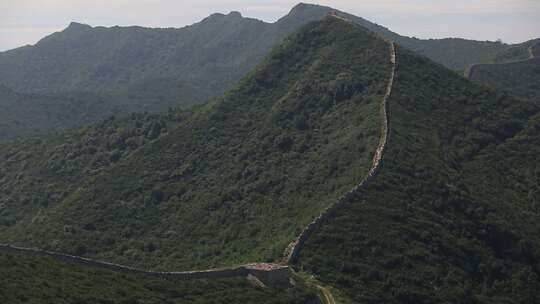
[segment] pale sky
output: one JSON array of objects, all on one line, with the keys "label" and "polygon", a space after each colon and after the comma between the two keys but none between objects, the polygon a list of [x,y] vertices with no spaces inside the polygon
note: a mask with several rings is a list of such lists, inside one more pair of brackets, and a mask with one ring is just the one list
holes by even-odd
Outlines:
[{"label": "pale sky", "polygon": [[[72,21],[89,24],[93,26],[136,25],[151,27],[180,27],[194,23],[215,12],[227,13],[231,11],[239,11],[245,16],[273,22],[285,14],[300,1],[278,0],[146,0],[0,0],[0,52],[27,44],[34,44],[44,36],[63,29]],[[459,37],[480,40],[493,40],[500,39],[508,43],[516,43],[540,37],[540,0],[353,0],[320,0],[315,3],[332,7],[359,16],[387,27],[393,31],[403,35],[430,38]]]}]

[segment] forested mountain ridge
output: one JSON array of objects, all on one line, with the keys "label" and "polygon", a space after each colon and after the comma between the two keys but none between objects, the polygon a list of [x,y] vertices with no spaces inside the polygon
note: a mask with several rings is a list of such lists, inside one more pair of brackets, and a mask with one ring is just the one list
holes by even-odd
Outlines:
[{"label": "forested mountain ridge", "polygon": [[483,64],[473,65],[468,73],[468,77],[472,80],[478,82],[497,88],[506,90],[519,97],[532,100],[540,103],[540,39],[536,39],[516,46],[498,55],[492,64]]},{"label": "forested mountain ridge", "polygon": [[392,94],[389,100],[390,133],[383,164],[378,176],[361,192],[351,199],[346,207],[338,210],[334,218],[325,222],[308,240],[300,253],[298,267],[313,273],[322,281],[346,293],[354,303],[506,303],[535,303],[539,300],[537,291],[540,286],[540,235],[536,226],[540,218],[539,205],[540,165],[538,160],[540,128],[539,106],[533,102],[515,99],[509,95],[474,84],[398,46],[396,72]]},{"label": "forested mountain ridge", "polygon": [[[198,23],[182,28],[167,28],[157,29],[137,27],[92,27],[74,22],[64,30],[46,37],[33,46],[27,46],[0,53],[0,83],[19,93],[52,96],[52,106],[56,98],[58,104],[63,104],[66,92],[75,99],[74,106],[78,106],[77,100],[86,105],[83,117],[60,112],[51,116],[52,121],[67,120],[62,124],[33,126],[40,117],[26,116],[8,108],[5,113],[33,130],[42,134],[57,130],[58,126],[67,127],[77,126],[106,117],[112,112],[122,115],[133,112],[152,111],[164,111],[169,107],[187,106],[206,102],[210,98],[221,95],[257,65],[272,47],[279,44],[284,38],[309,22],[324,19],[331,11],[450,68],[459,71],[466,69],[470,64],[492,61],[499,53],[512,47],[506,44],[452,38],[423,40],[401,36],[381,26],[355,16],[327,7],[301,3],[293,8],[290,13],[274,23],[267,23],[254,19],[242,17],[238,12],[212,15]],[[25,136],[28,132],[12,132],[8,130],[17,130],[17,124],[11,121],[0,132]],[[28,104],[40,104],[40,99],[27,98]],[[0,99],[0,103],[12,103],[14,100]]]},{"label": "forested mountain ridge", "polygon": [[[328,7],[300,3],[288,14],[273,24],[242,17],[237,11],[227,15],[215,14],[196,24],[182,28],[157,29],[137,27],[92,27],[74,22],[62,32],[55,33],[41,40],[34,46],[28,46],[0,53],[0,83],[21,92],[45,93],[86,89],[93,92],[123,89],[149,81],[174,79],[181,91],[168,97],[184,98],[180,102],[186,103],[203,102],[210,96],[218,96],[259,62],[268,50],[297,29],[309,22],[322,19],[332,11],[358,24],[424,55],[453,69],[462,70],[469,64],[483,62],[509,46],[500,43],[474,41],[462,39],[437,39],[423,40],[401,36],[383,27],[356,16],[337,11]],[[225,80],[225,85],[219,84]]]},{"label": "forested mountain ridge", "polygon": [[[278,260],[286,245],[314,216],[361,180],[368,170],[379,136],[379,107],[391,69],[387,43],[369,31],[335,18],[329,18],[306,26],[278,47],[234,89],[222,97],[184,117],[172,129],[167,122],[161,123],[159,116],[142,123],[119,120],[108,121],[94,131],[71,134],[69,142],[61,136],[42,140],[0,145],[0,177],[5,194],[2,198],[0,237],[5,243],[28,245],[150,268],[169,269],[190,269],[249,262]],[[151,141],[121,152],[116,143],[125,133],[134,139],[123,139],[124,145],[157,130]],[[149,128],[123,126],[138,123]]]}]

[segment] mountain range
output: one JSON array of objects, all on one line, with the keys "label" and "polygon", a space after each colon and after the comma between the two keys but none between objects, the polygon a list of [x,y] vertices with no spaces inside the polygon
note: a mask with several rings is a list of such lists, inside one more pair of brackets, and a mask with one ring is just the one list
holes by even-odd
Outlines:
[{"label": "mountain range", "polygon": [[[151,111],[165,111],[169,107],[183,107],[203,103],[228,91],[244,76],[258,64],[271,48],[279,44],[283,39],[311,21],[320,20],[330,13],[335,13],[407,48],[425,56],[456,71],[464,71],[472,64],[493,62],[501,54],[517,47],[496,42],[467,40],[454,38],[425,40],[401,36],[384,27],[355,16],[327,7],[301,3],[293,8],[288,14],[273,24],[254,19],[242,17],[240,13],[214,14],[198,23],[181,28],[103,27],[94,27],[73,22],[64,30],[46,37],[33,46],[27,46],[0,53],[0,84],[24,96],[25,103],[16,102],[16,98],[2,95],[1,104],[6,104],[4,114],[9,117],[0,130],[0,140],[23,136],[48,133],[102,119],[112,114],[123,115],[134,112]],[[50,105],[59,109],[48,114],[49,119],[44,121],[40,113],[23,113],[29,104],[40,105],[44,99],[50,101]],[[62,112],[67,99],[72,100],[69,107]]]}]

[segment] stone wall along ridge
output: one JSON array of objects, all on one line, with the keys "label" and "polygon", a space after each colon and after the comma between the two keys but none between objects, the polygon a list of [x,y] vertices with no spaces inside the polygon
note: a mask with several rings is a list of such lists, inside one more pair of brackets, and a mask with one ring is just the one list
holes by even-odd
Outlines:
[{"label": "stone wall along ridge", "polygon": [[373,157],[372,164],[368,173],[363,180],[352,189],[341,197],[338,201],[327,208],[309,224],[303,230],[295,240],[286,248],[282,261],[283,264],[294,264],[298,257],[300,251],[305,242],[314,231],[326,220],[334,216],[336,211],[350,201],[353,196],[365,188],[368,183],[376,176],[380,169],[388,138],[389,123],[388,112],[388,100],[392,91],[394,81],[396,61],[396,53],[394,43],[389,41],[389,45],[390,61],[392,65],[391,74],[388,81],[385,92],[380,105],[380,113],[381,123],[379,141],[378,145]]}]

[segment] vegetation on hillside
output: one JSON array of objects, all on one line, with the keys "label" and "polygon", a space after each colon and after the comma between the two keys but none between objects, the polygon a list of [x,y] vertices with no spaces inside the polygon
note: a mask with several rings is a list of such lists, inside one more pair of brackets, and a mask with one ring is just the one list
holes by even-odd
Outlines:
[{"label": "vegetation on hillside", "polygon": [[[97,175],[102,171],[130,155],[146,144],[164,135],[170,129],[189,116],[189,112],[171,111],[166,114],[133,114],[123,119],[110,118],[99,123],[83,128],[67,132],[63,134],[46,138],[21,140],[0,144],[0,190],[2,194],[0,198],[0,226],[10,226],[21,219],[26,212],[33,214],[36,209],[42,210],[60,200],[68,194],[80,187],[83,181]],[[39,221],[39,213],[30,222]]]},{"label": "vegetation on hillside", "polygon": [[299,266],[317,275],[319,279],[343,291],[358,303],[537,303],[540,284],[540,235],[538,230],[540,193],[539,154],[540,119],[538,106],[476,85],[401,48],[397,52],[398,67],[390,103],[390,136],[381,172],[368,187],[309,239],[300,256]]},{"label": "vegetation on hillside", "polygon": [[472,67],[469,74],[469,78],[474,81],[507,91],[518,97],[532,100],[540,104],[540,40],[532,40],[512,48],[507,51],[500,54],[495,60],[495,64],[486,64],[476,65]]},{"label": "vegetation on hillside", "polygon": [[502,89],[518,97],[528,99],[540,103],[540,40],[536,39],[512,47],[500,53],[489,63],[475,65],[470,68],[468,72],[469,79],[498,89]]},{"label": "vegetation on hillside", "polygon": [[13,304],[22,303],[76,303],[80,304],[143,303],[195,303],[199,304],[208,303],[216,304],[221,303],[227,304],[234,303],[283,303],[314,304],[319,302],[315,294],[301,286],[285,290],[279,289],[257,287],[249,283],[245,278],[211,279],[187,281],[167,280],[142,275],[126,274],[68,263],[59,262],[47,257],[37,257],[30,255],[0,252],[0,268],[2,272],[0,279],[0,302]]},{"label": "vegetation on hillside", "polygon": [[[277,260],[288,243],[314,216],[361,180],[367,172],[378,139],[380,103],[390,74],[388,44],[362,28],[333,17],[307,26],[273,51],[261,65],[225,96],[197,110],[164,135],[138,149],[129,149],[111,165],[101,166],[118,148],[109,144],[108,128],[98,128],[96,136],[74,136],[71,144],[65,144],[65,139],[58,137],[27,144],[0,146],[0,167],[6,194],[2,199],[2,218],[7,219],[0,228],[0,238],[11,243],[36,246],[144,267],[178,270],[265,260]],[[104,148],[102,153],[84,153],[86,141]],[[122,127],[115,127],[114,138],[123,133]],[[82,152],[83,162],[70,161]],[[158,124],[148,130],[162,130],[163,126]],[[46,198],[48,203],[37,203]]]},{"label": "vegetation on hillside", "polygon": [[472,68],[469,77],[471,80],[500,89],[503,89],[518,97],[535,101],[540,104],[540,57],[518,62],[502,64],[489,64],[477,65]]}]

